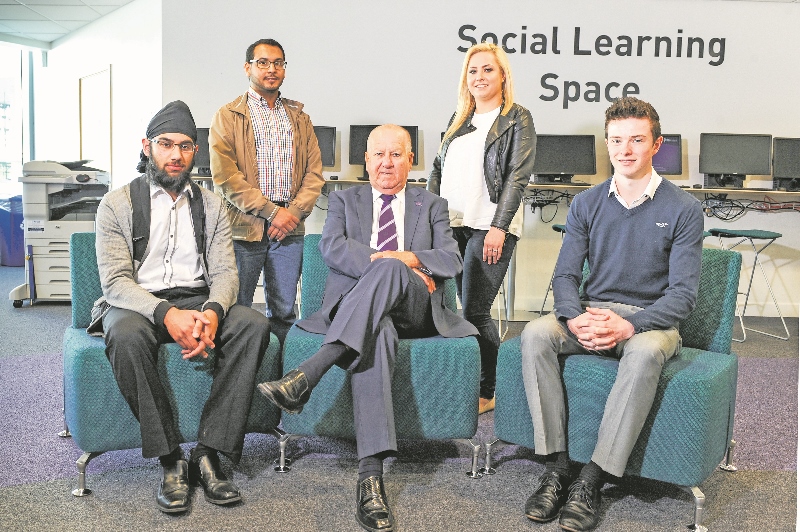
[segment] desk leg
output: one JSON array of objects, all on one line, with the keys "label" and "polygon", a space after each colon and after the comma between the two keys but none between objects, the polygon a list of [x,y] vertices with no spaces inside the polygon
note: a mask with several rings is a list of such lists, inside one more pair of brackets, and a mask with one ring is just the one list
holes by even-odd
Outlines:
[{"label": "desk leg", "polygon": [[516,257],[517,247],[515,247],[508,268],[506,278],[507,285],[506,294],[506,308],[505,310],[507,323],[514,320],[514,305],[515,285]]}]

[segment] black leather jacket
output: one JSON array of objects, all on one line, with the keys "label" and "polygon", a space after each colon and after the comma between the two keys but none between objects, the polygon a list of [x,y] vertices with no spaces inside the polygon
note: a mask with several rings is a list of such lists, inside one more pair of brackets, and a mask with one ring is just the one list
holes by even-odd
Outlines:
[{"label": "black leather jacket", "polygon": [[[491,225],[506,231],[522,200],[525,189],[533,172],[536,142],[536,134],[531,114],[527,109],[515,103],[505,115],[500,114],[490,129],[485,143],[484,164],[484,175],[491,202],[498,205]],[[439,195],[443,163],[447,150],[452,139],[474,131],[470,116],[451,139],[446,139],[435,159],[427,185],[427,189]]]}]

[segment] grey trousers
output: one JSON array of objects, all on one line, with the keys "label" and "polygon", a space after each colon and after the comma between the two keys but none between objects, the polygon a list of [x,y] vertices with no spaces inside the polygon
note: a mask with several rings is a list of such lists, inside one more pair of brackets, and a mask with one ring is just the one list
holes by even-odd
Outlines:
[{"label": "grey trousers", "polygon": [[[269,321],[264,315],[250,308],[234,304],[220,323],[215,340],[215,363],[210,397],[203,407],[197,441],[224,453],[235,462],[240,458],[248,415],[255,386],[256,374],[269,342]],[[173,341],[163,324],[156,326],[139,313],[112,307],[103,319],[106,343],[106,352],[121,392],[140,424],[143,457],[148,458],[166,455],[182,442],[167,393],[159,377],[157,357],[159,344]],[[172,301],[178,308],[199,310],[207,298],[202,297]]]},{"label": "grey trousers", "polygon": [[[534,428],[535,453],[543,455],[567,450],[567,418],[564,387],[557,356],[561,354],[577,354],[584,353],[618,358],[620,362],[617,376],[608,398],[598,432],[598,442],[591,459],[605,471],[616,476],[622,476],[632,450],[652,406],[663,364],[681,349],[681,339],[677,329],[655,330],[637,334],[608,351],[591,351],[584,348],[566,326],[551,313],[527,324],[521,337],[522,374]],[[589,306],[609,308],[624,318],[640,309],[620,304],[596,303]]]},{"label": "grey trousers", "polygon": [[[387,451],[397,451],[391,384],[399,337],[425,337],[437,334],[432,316],[431,299],[424,282],[409,268],[399,260],[381,259],[371,263],[353,289],[345,295],[338,307],[324,340],[325,344],[339,342],[351,348],[337,364],[350,369],[358,459]],[[313,356],[302,364],[307,365],[317,363]]]}]

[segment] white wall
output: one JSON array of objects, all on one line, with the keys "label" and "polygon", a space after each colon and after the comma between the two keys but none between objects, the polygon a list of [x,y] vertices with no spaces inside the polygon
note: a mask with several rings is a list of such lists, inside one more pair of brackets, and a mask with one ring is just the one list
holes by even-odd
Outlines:
[{"label": "white wall", "polygon": [[142,139],[150,118],[162,105],[162,33],[161,0],[137,0],[55,42],[48,54],[48,64],[37,83],[36,108],[36,158],[63,161],[78,160],[80,152],[78,90],[80,78],[111,67],[111,106],[112,138],[111,171],[113,187],[121,186],[137,176],[135,171]]},{"label": "white wall", "polygon": [[[234,9],[218,0],[196,0],[188,10],[183,3],[163,3],[163,47],[148,41],[140,66],[162,49],[163,96],[156,106],[152,99],[158,76],[145,81],[146,103],[127,98],[125,111],[115,108],[115,170],[128,180],[137,151],[119,143],[137,143],[149,118],[161,104],[179,98],[190,105],[199,126],[207,126],[217,108],[247,90],[243,67],[246,46],[259,38],[272,37],[284,44],[290,65],[282,93],[303,103],[315,124],[337,126],[341,142],[338,166],[326,175],[357,176],[362,168],[347,165],[347,135],[349,124],[393,122],[420,127],[423,146],[411,178],[428,176],[440,136],[456,103],[457,80],[463,58],[459,28],[467,23],[478,27],[468,33],[480,39],[484,32],[526,34],[529,45],[537,32],[550,36],[557,26],[559,54],[510,54],[518,102],[531,110],[539,133],[594,134],[598,137],[598,175],[583,179],[600,183],[611,171],[601,142],[603,113],[609,102],[574,102],[564,109],[562,98],[551,102],[539,98],[553,93],[542,85],[543,74],[554,73],[561,93],[564,81],[578,81],[584,91],[587,83],[637,83],[640,97],[653,103],[661,115],[664,132],[683,134],[687,167],[678,184],[702,183],[697,164],[700,132],[764,133],[800,138],[800,107],[797,103],[800,72],[795,66],[800,48],[800,4],[761,2],[590,0],[558,0],[433,2],[418,0],[372,2],[303,0],[267,4],[256,0],[240,0]],[[796,317],[800,298],[800,230],[800,212],[776,214],[751,213],[732,223],[709,218],[705,227],[744,227],[779,231],[785,235],[764,254],[765,265],[784,314]],[[538,213],[526,213],[525,228],[518,254],[516,309],[538,311],[560,244],[549,224],[564,221],[567,208],[563,203],[551,222],[552,207],[545,208],[544,223]],[[608,35],[616,46],[620,36],[672,36],[674,47],[680,35],[685,46],[689,37],[725,39],[724,62],[714,67],[706,49],[704,58],[654,56],[652,40],[640,58],[574,54],[574,28],[581,29],[580,49],[591,49],[598,35]],[[123,64],[131,64],[130,47],[111,43],[129,27],[121,9],[110,30],[101,32],[115,50],[108,59],[102,51],[91,50],[107,62],[117,61],[117,46],[122,46]],[[765,288],[757,276],[748,314],[775,315]],[[89,38],[79,31],[74,47],[69,38],[50,54],[67,63],[66,55],[84,54]],[[138,0],[126,7],[152,22],[159,17],[143,8],[160,4],[154,0]],[[321,231],[325,212],[319,209],[309,220],[309,229]],[[117,112],[129,115],[125,128],[118,127]],[[123,150],[132,162],[119,166]],[[509,42],[519,49],[520,37]],[[86,64],[86,57],[68,63]],[[120,88],[114,79],[115,101]]]}]

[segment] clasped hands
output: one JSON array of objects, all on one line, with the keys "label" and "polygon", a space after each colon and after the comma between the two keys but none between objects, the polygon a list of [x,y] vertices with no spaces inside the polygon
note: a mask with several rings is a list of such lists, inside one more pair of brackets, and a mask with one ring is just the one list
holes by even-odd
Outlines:
[{"label": "clasped hands", "polygon": [[391,258],[399,260],[411,268],[424,282],[430,295],[436,288],[436,284],[432,277],[422,272],[420,269],[423,265],[414,253],[409,251],[380,251],[370,255],[370,260],[374,261],[381,258]]},{"label": "clasped hands", "polygon": [[614,348],[621,342],[634,336],[635,330],[631,323],[609,309],[587,307],[584,313],[567,321],[568,328],[585,348],[593,350],[605,350]]},{"label": "clasped hands", "polygon": [[215,347],[214,340],[218,326],[218,315],[212,310],[208,309],[202,312],[194,310],[183,310],[173,307],[165,314],[164,324],[173,340],[182,348],[182,356],[184,360],[200,355],[203,359],[208,357],[206,349]]},{"label": "clasped hands", "polygon": [[281,241],[296,228],[300,221],[297,217],[292,214],[287,208],[279,207],[275,215],[267,228],[267,234],[270,239]]}]

